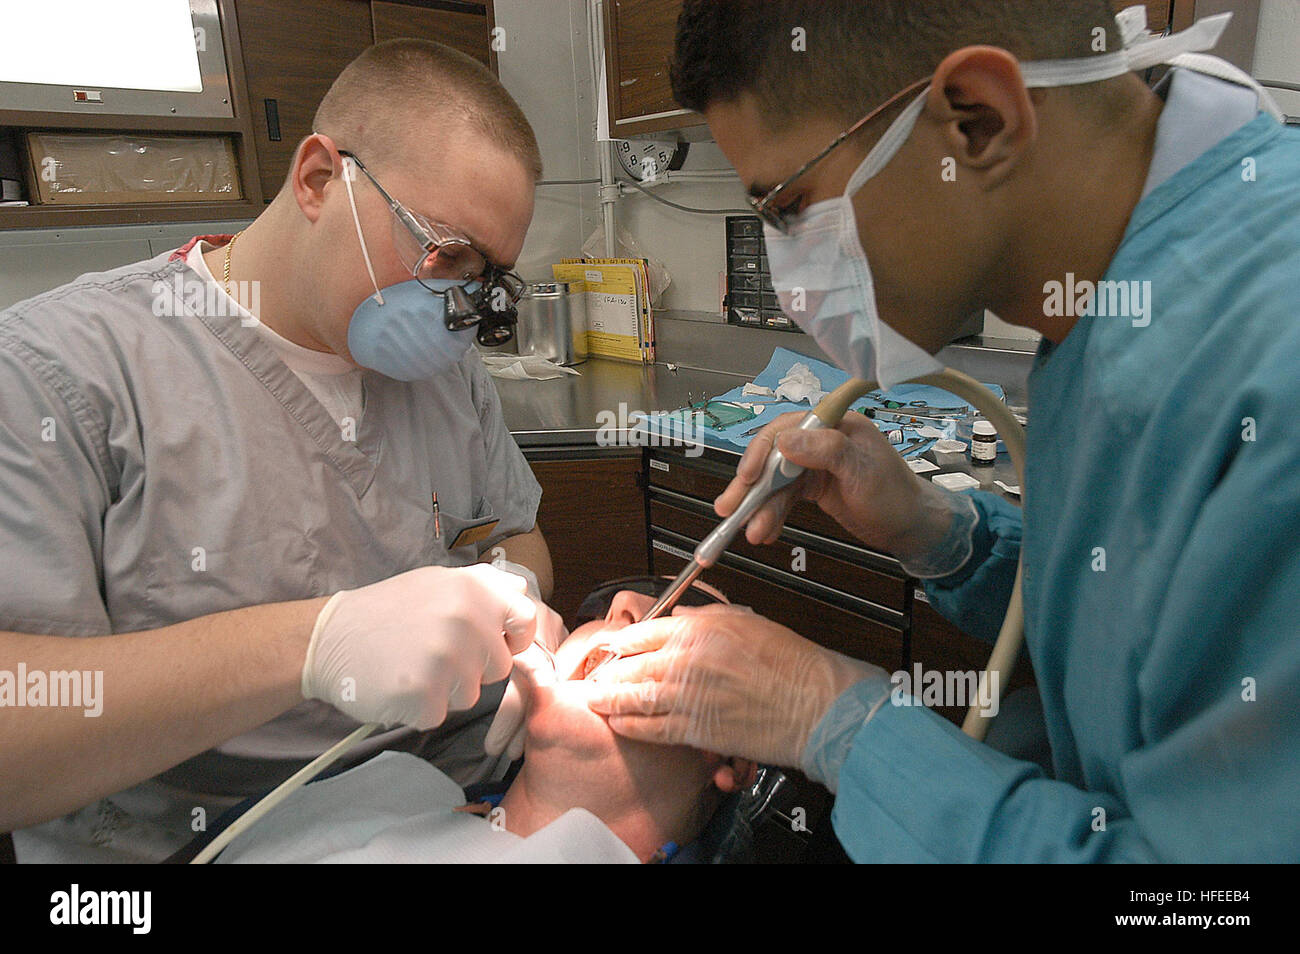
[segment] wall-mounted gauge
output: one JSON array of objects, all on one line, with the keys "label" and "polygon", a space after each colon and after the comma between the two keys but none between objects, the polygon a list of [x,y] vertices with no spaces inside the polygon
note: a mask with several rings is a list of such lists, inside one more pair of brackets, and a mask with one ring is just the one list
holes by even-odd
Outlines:
[{"label": "wall-mounted gauge", "polygon": [[681,170],[687,155],[690,143],[684,142],[647,140],[616,140],[615,150],[623,169],[637,181],[646,182],[665,172]]}]

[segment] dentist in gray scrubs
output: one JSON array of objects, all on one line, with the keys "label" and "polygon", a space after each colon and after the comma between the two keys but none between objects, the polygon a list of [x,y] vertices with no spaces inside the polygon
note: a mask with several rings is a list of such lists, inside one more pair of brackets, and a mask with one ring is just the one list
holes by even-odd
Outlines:
[{"label": "dentist in gray scrubs", "polygon": [[[318,108],[313,133],[299,144],[283,189],[258,219],[237,236],[205,236],[155,259],[79,279],[0,313],[0,832],[13,832],[18,861],[163,859],[238,800],[267,789],[366,721],[387,726],[355,751],[355,761],[389,748],[415,752],[464,785],[485,778],[519,745],[522,705],[498,707],[516,655],[535,641],[558,645],[564,627],[542,601],[552,586],[549,553],[534,521],[541,491],[503,421],[496,393],[471,343],[508,337],[510,307],[523,285],[510,271],[525,239],[541,164],[535,137],[517,104],[483,66],[438,44],[402,39],[372,47],[342,73]],[[98,716],[65,690],[103,682]]]}]

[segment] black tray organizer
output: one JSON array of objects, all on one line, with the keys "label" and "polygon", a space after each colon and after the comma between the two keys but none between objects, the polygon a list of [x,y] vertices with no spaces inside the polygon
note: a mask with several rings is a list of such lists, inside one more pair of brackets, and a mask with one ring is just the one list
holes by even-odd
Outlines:
[{"label": "black tray organizer", "polygon": [[727,216],[726,223],[727,288],[724,303],[728,324],[801,332],[799,328],[783,313],[772,286],[761,221],[758,216]]}]

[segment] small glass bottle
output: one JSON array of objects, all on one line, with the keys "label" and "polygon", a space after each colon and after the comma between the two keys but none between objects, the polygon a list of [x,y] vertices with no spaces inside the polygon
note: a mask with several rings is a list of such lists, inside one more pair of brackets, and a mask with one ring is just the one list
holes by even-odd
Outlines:
[{"label": "small glass bottle", "polygon": [[971,460],[973,465],[987,466],[996,463],[998,438],[993,424],[986,420],[980,420],[974,424],[971,443]]}]

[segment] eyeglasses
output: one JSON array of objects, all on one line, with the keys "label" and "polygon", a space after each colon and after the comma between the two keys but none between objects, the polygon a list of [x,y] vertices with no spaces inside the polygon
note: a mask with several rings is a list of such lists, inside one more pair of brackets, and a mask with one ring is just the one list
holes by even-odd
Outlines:
[{"label": "eyeglasses", "polygon": [[[507,343],[513,338],[517,317],[516,305],[528,287],[520,276],[492,263],[465,238],[449,226],[435,222],[405,207],[388,193],[376,178],[354,154],[341,150],[339,154],[352,160],[383,197],[393,214],[393,240],[399,258],[415,279],[435,294],[442,295],[445,301],[445,321],[449,329],[456,330],[477,326],[477,339],[482,345],[492,347]],[[439,280],[469,283],[440,290],[429,284]]]},{"label": "eyeglasses", "polygon": [[749,204],[764,222],[783,234],[787,233],[795,216],[790,207],[778,208],[775,203],[783,192],[870,121],[884,112],[900,100],[917,91],[929,83],[932,77],[926,77],[899,92],[839,135],[823,150],[802,166],[792,175],[762,196],[749,196]]}]

